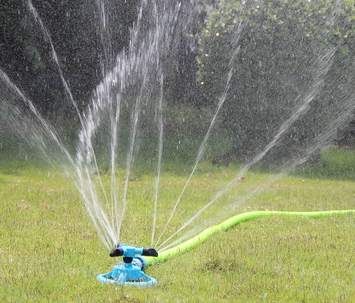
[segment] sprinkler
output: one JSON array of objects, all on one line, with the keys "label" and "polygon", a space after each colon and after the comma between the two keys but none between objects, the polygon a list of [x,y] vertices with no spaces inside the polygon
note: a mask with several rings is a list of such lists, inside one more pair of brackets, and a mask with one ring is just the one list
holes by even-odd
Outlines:
[{"label": "sprinkler", "polygon": [[147,265],[146,262],[142,256],[151,257],[158,257],[157,251],[153,248],[140,248],[124,245],[126,244],[119,244],[110,252],[110,257],[123,257],[123,263],[120,263],[115,266],[112,271],[107,273],[98,275],[97,278],[101,283],[107,283],[112,284],[133,286],[140,287],[149,287],[153,286],[157,284],[157,280],[149,275],[145,274],[144,270]]},{"label": "sprinkler", "polygon": [[219,232],[226,231],[235,226],[242,223],[266,217],[280,216],[285,217],[296,217],[311,218],[315,219],[320,218],[338,215],[351,215],[355,214],[355,210],[332,210],[328,211],[299,212],[283,211],[256,211],[239,214],[228,219],[219,224],[209,227],[197,235],[179,244],[163,250],[159,255],[156,250],[152,248],[148,249],[132,247],[121,244],[116,246],[110,253],[111,257],[123,256],[123,263],[116,265],[111,272],[104,274],[98,275],[97,278],[100,282],[121,285],[128,285],[140,287],[149,287],[153,286],[157,283],[156,279],[145,274],[144,269],[150,266],[160,263],[168,261],[173,258],[181,255],[191,250],[205,242],[211,237]]}]

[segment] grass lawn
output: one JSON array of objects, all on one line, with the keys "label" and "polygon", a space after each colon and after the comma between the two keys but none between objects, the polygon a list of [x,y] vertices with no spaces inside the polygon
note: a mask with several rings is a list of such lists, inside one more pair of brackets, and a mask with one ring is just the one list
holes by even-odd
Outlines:
[{"label": "grass lawn", "polygon": [[[244,223],[229,231],[218,235],[191,252],[167,262],[148,269],[149,274],[157,278],[159,286],[149,289],[122,288],[99,284],[96,280],[96,274],[109,271],[114,263],[99,241],[80,201],[80,197],[71,183],[59,172],[21,162],[0,160],[0,302],[350,302],[355,302],[355,216],[334,217],[316,220],[296,218],[270,218]],[[332,150],[324,154],[319,164],[278,180],[246,203],[235,205],[235,212],[229,214],[258,209],[293,210],[355,209],[355,152]],[[123,239],[139,244],[148,244],[151,233],[151,214],[153,174],[142,172],[136,174],[130,183],[129,202]],[[236,174],[238,167],[215,167],[203,162],[185,196],[168,234],[172,232]],[[171,165],[165,167],[162,177],[158,227],[161,229],[184,183],[187,174]],[[269,180],[270,174],[255,171],[248,174],[241,184],[235,188],[196,222],[197,226],[221,214],[227,217],[221,210],[237,197],[243,197],[257,185]]]}]

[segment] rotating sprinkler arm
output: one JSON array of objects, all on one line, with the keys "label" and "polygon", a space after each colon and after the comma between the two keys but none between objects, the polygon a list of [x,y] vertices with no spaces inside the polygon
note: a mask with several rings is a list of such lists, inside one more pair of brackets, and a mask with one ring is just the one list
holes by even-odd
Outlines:
[{"label": "rotating sprinkler arm", "polygon": [[139,248],[125,245],[121,244],[123,245],[118,244],[110,253],[110,257],[117,257],[122,256],[125,258],[132,258],[140,256],[153,257],[158,257],[158,252],[153,248]]}]

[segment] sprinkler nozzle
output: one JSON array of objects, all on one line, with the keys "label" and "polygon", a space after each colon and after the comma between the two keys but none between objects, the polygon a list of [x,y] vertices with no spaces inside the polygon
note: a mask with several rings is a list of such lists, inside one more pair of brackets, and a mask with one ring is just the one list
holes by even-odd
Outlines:
[{"label": "sprinkler nozzle", "polygon": [[123,256],[124,252],[124,250],[122,248],[118,247],[114,248],[110,253],[110,257],[116,257]]},{"label": "sprinkler nozzle", "polygon": [[158,252],[153,248],[149,248],[147,249],[143,249],[142,256],[158,257]]},{"label": "sprinkler nozzle", "polygon": [[133,257],[141,255],[142,256],[154,257],[158,257],[158,252],[153,248],[137,248],[118,244],[110,253],[110,257],[121,257],[119,256],[129,257],[133,258]]}]

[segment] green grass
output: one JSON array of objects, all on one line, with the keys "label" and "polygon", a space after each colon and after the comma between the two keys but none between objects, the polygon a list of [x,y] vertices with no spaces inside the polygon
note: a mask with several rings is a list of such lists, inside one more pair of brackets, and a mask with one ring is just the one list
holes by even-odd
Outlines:
[{"label": "green grass", "polygon": [[[149,269],[149,273],[158,279],[160,285],[151,289],[122,288],[98,284],[95,279],[96,274],[110,270],[114,263],[100,243],[80,201],[77,191],[59,172],[19,161],[0,160],[0,302],[355,302],[355,261],[354,257],[355,229],[355,216],[335,217],[317,220],[296,218],[268,218],[242,224],[234,229],[216,236],[198,248],[182,256]],[[355,209],[355,153],[351,151],[341,151],[333,149],[323,154],[321,162],[271,184],[266,190],[238,207],[232,214],[220,211],[237,197],[244,196],[257,185],[269,179],[271,175],[253,171],[229,194],[196,223],[201,224],[211,218],[222,219],[239,212],[260,209],[293,210]],[[126,223],[130,222],[132,228],[124,231],[125,238],[135,243],[149,243],[151,228],[151,209],[153,176],[144,170],[136,173],[130,184],[129,204]],[[236,174],[237,166],[215,167],[203,162],[185,197],[169,231],[172,232],[229,180]],[[159,211],[159,225],[160,230],[169,214],[168,210],[175,201],[187,176],[183,169],[174,165],[164,165]]]},{"label": "green grass", "polygon": [[340,150],[336,148],[331,148],[321,154],[321,161],[309,167],[307,167],[301,172],[304,176],[321,178],[346,179],[355,180],[355,154],[354,150],[350,149],[344,149]]}]

